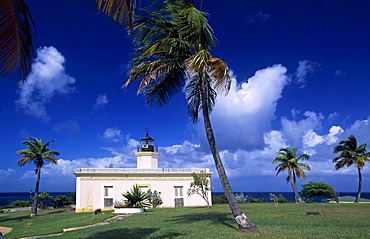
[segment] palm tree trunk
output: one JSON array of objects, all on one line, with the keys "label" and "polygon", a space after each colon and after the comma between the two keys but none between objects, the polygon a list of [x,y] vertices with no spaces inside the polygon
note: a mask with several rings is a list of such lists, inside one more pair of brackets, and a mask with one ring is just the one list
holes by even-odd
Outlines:
[{"label": "palm tree trunk", "polygon": [[296,186],[296,176],[293,170],[293,180],[292,182],[291,177],[288,178],[290,178],[289,182],[290,181],[295,197],[296,203],[302,204],[305,203],[299,194]]},{"label": "palm tree trunk", "polygon": [[358,167],[358,171],[359,181],[357,195],[355,202],[355,203],[359,203],[361,197],[362,185],[362,174],[360,169]]},{"label": "palm tree trunk", "polygon": [[34,196],[34,200],[33,204],[31,217],[33,217],[37,216],[38,199],[39,187],[40,181],[41,167],[39,167],[35,170],[37,170],[36,177],[37,175],[36,179],[36,183]]},{"label": "palm tree trunk", "polygon": [[250,233],[254,233],[259,232],[258,228],[252,223],[242,211],[233,193],[224,168],[222,161],[218,152],[214,135],[209,115],[208,101],[206,91],[204,80],[202,80],[201,94],[202,100],[202,109],[205,129],[208,141],[215,163],[216,168],[224,191],[224,193],[227,199],[231,210],[240,230],[244,232]]}]

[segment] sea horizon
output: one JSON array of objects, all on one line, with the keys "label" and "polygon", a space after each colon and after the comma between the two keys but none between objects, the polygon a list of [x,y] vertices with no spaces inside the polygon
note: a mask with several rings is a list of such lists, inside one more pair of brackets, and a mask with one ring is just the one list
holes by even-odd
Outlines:
[{"label": "sea horizon", "polygon": [[[289,201],[293,201],[295,200],[293,192],[266,191],[254,192],[250,192],[242,191],[244,192],[235,191],[234,194],[238,194],[243,193],[245,197],[252,197],[256,199],[263,200],[266,202],[272,202],[269,197],[269,194],[272,193],[277,196],[281,194]],[[8,205],[12,202],[19,200],[24,201],[30,200],[30,198],[34,192],[0,192],[0,207]],[[53,192],[44,191],[50,194],[50,196],[55,197],[59,195],[67,195],[70,193],[75,193],[75,191]],[[340,196],[357,196],[357,192],[338,192]],[[365,199],[370,199],[370,192],[362,192],[361,197]],[[212,195],[217,196],[225,194],[223,192],[212,192]],[[318,202],[327,197],[318,197],[313,201]],[[45,192],[42,191],[38,193]]]}]

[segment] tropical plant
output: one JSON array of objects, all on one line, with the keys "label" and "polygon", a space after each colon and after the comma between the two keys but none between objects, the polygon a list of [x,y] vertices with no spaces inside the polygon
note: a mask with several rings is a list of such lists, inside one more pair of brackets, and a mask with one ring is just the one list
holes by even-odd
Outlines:
[{"label": "tropical plant", "polygon": [[28,149],[23,149],[16,152],[17,156],[22,155],[22,158],[18,162],[18,166],[23,166],[28,163],[33,163],[36,167],[35,171],[36,175],[36,183],[34,195],[34,200],[33,204],[31,217],[37,216],[38,197],[41,171],[41,169],[45,163],[45,161],[53,164],[57,164],[57,161],[54,156],[60,155],[60,153],[54,150],[51,150],[48,148],[50,143],[55,141],[53,140],[48,142],[44,144],[41,139],[34,138],[28,137],[29,141],[23,141],[22,144],[26,145]]},{"label": "tropical plant", "polygon": [[362,172],[365,162],[370,162],[370,154],[367,150],[367,143],[361,144],[363,145],[358,146],[357,140],[354,135],[350,135],[347,140],[341,140],[338,145],[334,148],[333,153],[341,153],[336,157],[332,159],[335,164],[336,171],[345,166],[349,167],[354,164],[357,170],[358,174],[358,189],[356,198],[354,202],[358,203],[361,197],[362,185],[362,175],[361,170]]},{"label": "tropical plant", "polygon": [[323,182],[313,182],[311,181],[301,187],[303,188],[302,189],[301,193],[304,198],[306,198],[310,200],[315,197],[323,196],[325,197],[332,198],[337,202],[339,202],[338,198],[338,194],[332,186]]},{"label": "tropical plant", "polygon": [[304,160],[308,160],[310,159],[309,155],[303,154],[297,157],[297,148],[292,148],[286,147],[288,148],[283,148],[279,150],[276,157],[273,161],[274,164],[279,163],[274,170],[277,170],[276,177],[283,171],[287,171],[288,175],[287,174],[286,182],[291,184],[295,197],[295,201],[298,203],[305,203],[301,197],[298,192],[297,188],[296,179],[298,177],[304,179],[306,178],[305,173],[303,169],[304,167],[308,171],[310,171],[310,166],[299,161]]},{"label": "tropical plant", "polygon": [[193,5],[194,1],[181,0],[175,1],[165,0],[163,6],[151,11],[143,10],[146,16],[140,16],[134,21],[132,34],[135,46],[135,55],[132,61],[128,79],[124,86],[126,87],[135,80],[141,80],[137,93],[145,95],[147,104],[157,104],[161,106],[165,105],[176,93],[181,92],[185,89],[185,93],[188,104],[188,112],[194,123],[198,121],[198,117],[201,110],[209,146],[215,162],[219,177],[232,212],[240,230],[247,232],[258,232],[257,227],[248,219],[239,206],[233,193],[217,148],[214,134],[210,119],[210,114],[215,104],[217,92],[227,94],[231,84],[230,74],[226,64],[222,59],[211,56],[211,52],[215,46],[216,42],[212,29],[207,20],[208,14],[199,10]]},{"label": "tropical plant", "polygon": [[248,198],[248,195],[245,196],[243,192],[239,193],[241,194],[237,194],[236,192],[235,197],[238,203],[243,203],[247,202]]},{"label": "tropical plant", "polygon": [[0,0],[0,75],[4,77],[6,76],[13,75],[19,80],[25,80],[30,71],[34,52],[32,37],[33,29],[35,25],[30,12],[24,0]]},{"label": "tropical plant", "polygon": [[65,195],[59,195],[52,199],[52,200],[51,204],[53,208],[61,208],[65,206],[71,205],[73,203],[70,198]]},{"label": "tropical plant", "polygon": [[149,189],[148,193],[150,196],[150,202],[153,208],[156,208],[163,204],[163,201],[161,197],[161,193],[156,191],[155,189],[153,192],[150,190]]},{"label": "tropical plant", "polygon": [[150,194],[149,194],[145,192],[141,191],[140,187],[136,184],[135,184],[130,191],[125,192],[127,193],[122,194],[126,199],[126,205],[129,207],[143,208],[151,206],[149,201],[150,199]]},{"label": "tropical plant", "polygon": [[48,206],[53,197],[48,193],[47,192],[43,192],[38,195],[38,207],[42,209],[46,209]]},{"label": "tropical plant", "polygon": [[[31,13],[24,0],[0,0],[0,75],[4,77],[10,75],[15,72],[15,78],[24,82],[30,71],[34,53],[33,40],[33,33],[35,26]],[[126,23],[132,30],[132,21],[133,19],[136,0],[94,0],[97,9],[122,25]]]},{"label": "tropical plant", "polygon": [[191,183],[187,193],[189,197],[190,196],[196,194],[200,195],[205,201],[207,203],[207,207],[209,207],[210,203],[209,202],[209,193],[211,189],[210,180],[209,182],[209,177],[203,174],[203,172],[199,173],[194,173],[192,174],[193,180]]}]

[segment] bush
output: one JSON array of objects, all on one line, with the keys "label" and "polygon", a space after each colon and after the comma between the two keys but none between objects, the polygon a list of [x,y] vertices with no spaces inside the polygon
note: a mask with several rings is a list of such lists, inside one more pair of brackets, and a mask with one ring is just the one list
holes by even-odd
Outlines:
[{"label": "bush", "polygon": [[163,202],[162,197],[161,199],[161,195],[160,191],[159,194],[155,189],[153,192],[149,191],[148,193],[150,194],[150,201],[152,205],[153,208],[156,208],[160,206]]},{"label": "bush", "polygon": [[245,203],[247,200],[248,196],[243,196],[245,195],[241,192],[240,194],[235,194],[235,197],[238,203]]},{"label": "bush", "polygon": [[31,202],[29,201],[18,200],[11,202],[11,203],[4,207],[5,208],[10,208],[25,207],[29,207]]},{"label": "bush", "polygon": [[69,198],[65,195],[59,195],[53,199],[51,203],[53,208],[61,208],[63,207],[71,204]]},{"label": "bush", "polygon": [[265,203],[265,199],[260,199],[254,198],[251,196],[249,196],[249,202],[252,203]]},{"label": "bush", "polygon": [[226,199],[225,195],[221,194],[222,195],[212,195],[212,203],[215,204],[227,204],[228,202],[227,197]]}]

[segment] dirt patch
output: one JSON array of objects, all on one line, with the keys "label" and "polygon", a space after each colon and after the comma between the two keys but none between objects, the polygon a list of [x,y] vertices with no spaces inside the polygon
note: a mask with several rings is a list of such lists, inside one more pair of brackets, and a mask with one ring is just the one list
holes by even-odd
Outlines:
[{"label": "dirt patch", "polygon": [[4,227],[0,226],[0,232],[4,235],[8,233],[13,229],[9,227]]}]

